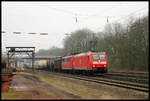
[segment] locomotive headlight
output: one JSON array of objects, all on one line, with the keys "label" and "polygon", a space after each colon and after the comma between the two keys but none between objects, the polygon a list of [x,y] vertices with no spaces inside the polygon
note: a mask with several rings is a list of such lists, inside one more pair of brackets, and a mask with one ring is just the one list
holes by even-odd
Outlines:
[{"label": "locomotive headlight", "polygon": [[94,64],[93,67],[96,67]]},{"label": "locomotive headlight", "polygon": [[106,67],[106,65],[103,66]]}]

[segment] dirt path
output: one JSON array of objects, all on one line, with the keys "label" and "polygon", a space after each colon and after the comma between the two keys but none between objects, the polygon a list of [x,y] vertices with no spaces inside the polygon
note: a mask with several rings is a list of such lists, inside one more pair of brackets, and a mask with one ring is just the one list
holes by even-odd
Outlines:
[{"label": "dirt path", "polygon": [[[38,79],[37,77],[29,75],[23,74],[17,74],[14,79],[9,90],[9,92],[5,92],[4,93],[2,96],[2,99],[79,99],[80,97],[67,92],[59,89],[43,82]],[[8,93],[12,93],[14,94],[10,94]],[[7,94],[5,93],[7,93],[9,94]]]},{"label": "dirt path", "polygon": [[[130,90],[123,89],[111,86],[103,85],[104,84],[101,85],[94,83],[82,81],[75,79],[64,78],[64,77],[54,74],[50,73],[38,72],[31,73],[29,72],[21,72],[23,73],[18,73],[15,77],[15,78],[8,93],[5,94],[2,94],[2,99],[101,99],[120,99],[148,99],[148,93],[138,92],[137,92]],[[9,93],[10,91],[10,94],[7,94]]]},{"label": "dirt path", "polygon": [[30,76],[22,74],[20,75],[23,76],[25,78],[26,78],[30,80],[34,80],[33,81],[36,85],[37,86],[41,88],[50,92],[52,92],[58,97],[60,97],[63,98],[61,97],[66,98],[71,98],[75,99],[76,98],[80,98],[80,97],[67,92],[59,89],[55,87],[53,87],[53,86],[41,81],[36,77],[34,76]]}]

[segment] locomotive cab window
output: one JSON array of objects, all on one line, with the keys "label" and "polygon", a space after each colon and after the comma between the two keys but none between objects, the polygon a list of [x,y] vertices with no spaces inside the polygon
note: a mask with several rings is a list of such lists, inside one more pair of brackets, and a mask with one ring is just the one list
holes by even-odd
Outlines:
[{"label": "locomotive cab window", "polygon": [[100,59],[106,59],[105,55],[99,55]]},{"label": "locomotive cab window", "polygon": [[92,55],[93,60],[106,59],[105,55]]},{"label": "locomotive cab window", "polygon": [[99,59],[99,55],[92,55],[93,60],[98,60]]}]

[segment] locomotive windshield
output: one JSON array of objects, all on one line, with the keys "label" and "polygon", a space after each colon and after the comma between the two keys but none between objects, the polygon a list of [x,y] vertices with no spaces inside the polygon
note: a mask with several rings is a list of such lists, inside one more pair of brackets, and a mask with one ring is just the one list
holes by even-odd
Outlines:
[{"label": "locomotive windshield", "polygon": [[92,55],[93,60],[106,59],[105,55],[100,54],[102,55],[95,54],[97,55]]}]

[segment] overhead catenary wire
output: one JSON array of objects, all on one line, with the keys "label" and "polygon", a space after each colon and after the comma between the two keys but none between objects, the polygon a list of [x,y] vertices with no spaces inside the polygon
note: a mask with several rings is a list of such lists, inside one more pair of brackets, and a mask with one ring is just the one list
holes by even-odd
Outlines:
[{"label": "overhead catenary wire", "polygon": [[[68,10],[60,9],[53,7],[50,5],[44,5],[46,4],[43,5],[39,4],[41,5],[37,4],[35,5],[35,3],[29,3],[35,6],[39,6],[50,8],[54,10],[66,13],[72,15],[73,17],[75,13],[79,15],[77,16],[86,16],[90,17],[91,16],[95,16],[99,15],[99,13],[91,14],[83,14],[75,12],[72,12]],[[118,7],[116,6],[122,6],[120,5],[125,6],[127,5],[125,3],[124,5],[121,1],[119,4],[113,5],[100,5],[103,6],[112,6],[112,8],[108,9],[108,11],[106,9],[105,12],[108,12],[109,10],[113,10],[112,9],[116,7],[114,6]],[[137,6],[135,5],[128,5],[131,6]],[[100,16],[103,17],[107,17],[105,16]],[[134,2],[134,4],[135,4],[135,3]],[[138,4],[138,3],[137,2],[137,4]],[[85,5],[84,4],[84,6],[85,6]],[[101,14],[100,13],[100,15],[101,15]]]},{"label": "overhead catenary wire", "polygon": [[[122,18],[126,17],[127,19],[129,15],[130,17],[130,15],[140,11],[145,9],[147,6],[142,8],[141,8],[131,13],[120,18],[114,21],[118,21],[122,20]],[[107,23],[109,23],[109,19],[108,18],[112,16],[108,16],[106,17]],[[102,29],[102,27],[97,27],[99,28],[95,28],[98,29]],[[81,20],[80,22],[82,22]]]},{"label": "overhead catenary wire", "polygon": [[[94,14],[86,18],[89,18],[93,16],[94,16],[95,18],[96,14]],[[110,7],[112,8],[105,11],[106,12],[113,9],[115,7]],[[108,16],[100,16],[103,17],[107,17],[107,23],[108,21]],[[86,19],[85,17],[84,20]],[[81,20],[80,22],[82,22]]]},{"label": "overhead catenary wire", "polygon": [[130,13],[114,21],[116,21],[123,20],[121,19],[126,17],[126,19],[129,15],[130,16],[135,13],[145,9],[146,8],[147,8],[147,6],[143,8],[142,8]]},{"label": "overhead catenary wire", "polygon": [[[54,7],[56,7],[48,6],[48,5],[40,5],[38,4],[36,5],[34,3],[31,3],[31,4],[34,4],[35,6],[42,6],[42,7],[47,7],[53,9],[53,10],[57,10],[57,11],[64,12],[64,13],[67,13],[73,15],[73,16],[76,14],[78,15],[78,17],[77,16],[75,21],[78,22],[79,16],[83,16],[83,14],[78,14],[79,13],[72,12],[67,10],[59,9]],[[119,3],[119,5],[118,4],[117,5],[111,5],[112,6],[112,9],[108,9],[108,11],[111,10],[114,8],[114,6],[116,6],[116,7],[122,5],[123,3],[121,2],[121,4]],[[85,14],[85,15],[88,15],[88,17],[90,17],[90,15],[89,14]],[[92,16],[96,16],[96,14],[92,14]],[[107,16],[100,16],[106,18]],[[108,6],[108,5],[104,5],[104,6]],[[112,17],[112,16],[109,16],[109,17]],[[86,18],[84,18],[84,21]],[[107,12],[106,10],[105,12]],[[110,5],[109,6],[110,6]],[[130,5],[131,6],[131,5]],[[81,20],[80,21],[81,21]]]},{"label": "overhead catenary wire", "polygon": [[[73,12],[69,12],[71,11],[57,9],[57,11],[61,11],[62,12],[67,13],[74,16],[76,14]],[[78,24],[81,23],[80,21],[82,20],[79,20],[79,15],[80,17],[84,15],[80,14],[77,13],[77,17],[78,16],[76,21],[77,23],[77,24],[75,23],[73,27]],[[87,14],[87,18],[88,17],[91,15]],[[55,9],[56,10],[54,7],[51,9]],[[111,17],[110,15],[109,18]],[[105,16],[104,18],[106,18]],[[117,21],[118,21],[118,20],[117,19]]]},{"label": "overhead catenary wire", "polygon": [[[99,13],[95,13],[95,14],[82,14],[83,13],[73,12],[74,11],[64,10],[64,9],[60,9],[47,5],[44,4],[44,5],[35,5],[34,3],[30,3],[36,6],[42,6],[43,7],[49,8],[60,12],[63,12],[71,15],[74,16],[76,13],[78,16],[85,16],[85,17],[96,16],[99,15]],[[114,6],[117,6],[117,5],[111,5],[112,7],[109,9],[108,10],[105,10],[106,13],[107,11],[112,10],[114,8]],[[101,17],[106,17],[106,16],[101,16]],[[108,6],[108,5],[107,5]],[[109,5],[110,6],[110,5]],[[119,5],[120,6],[120,5]]]},{"label": "overhead catenary wire", "polygon": [[[61,9],[55,8],[57,7],[53,7],[50,5],[44,5],[46,4],[42,5],[41,4],[39,5],[38,3],[38,6],[41,6],[53,9],[54,10],[55,10],[69,14],[73,15],[78,12],[74,12],[67,10]],[[113,9],[114,7],[121,6],[127,6],[121,2],[118,3],[120,4],[110,5],[106,4],[108,5],[96,5],[99,6],[105,7],[104,6],[106,7],[109,6],[113,6],[109,9],[108,10],[108,11]],[[78,16],[93,16],[100,15],[96,13],[94,14],[86,14],[78,13]],[[136,5],[128,5],[131,6],[138,6]],[[36,4],[32,3],[30,4],[34,4],[34,5]],[[86,6],[88,5],[84,5],[82,6]],[[107,12],[107,10],[104,11]],[[135,4],[135,3],[134,2],[134,4]]]},{"label": "overhead catenary wire", "polygon": [[[76,19],[76,24],[78,22],[79,24],[78,17],[76,16],[75,20]],[[69,12],[70,14],[77,15],[77,13],[74,14],[75,13]],[[118,22],[122,18],[126,17],[126,16],[122,17],[120,19],[117,19]],[[143,10],[145,7],[141,9],[140,10]],[[133,14],[135,11],[130,14]],[[107,22],[108,22],[108,18],[107,18]],[[138,9],[136,12],[139,11]],[[80,22],[83,22],[80,20]],[[110,18],[111,16],[109,16]],[[64,10],[63,11],[64,11]],[[66,12],[66,11],[65,11]],[[67,12],[68,13],[68,12]],[[108,17],[108,16],[107,17]]]},{"label": "overhead catenary wire", "polygon": [[[135,13],[145,9],[146,8],[148,8],[146,7],[148,6],[144,7],[137,10],[126,15],[114,21],[114,22],[118,21],[117,22],[121,20],[122,20],[122,18],[126,18],[125,19],[127,18],[133,14],[135,14]],[[97,27],[97,29],[98,29],[98,28]],[[124,20],[124,19],[123,19],[123,20]]]}]

